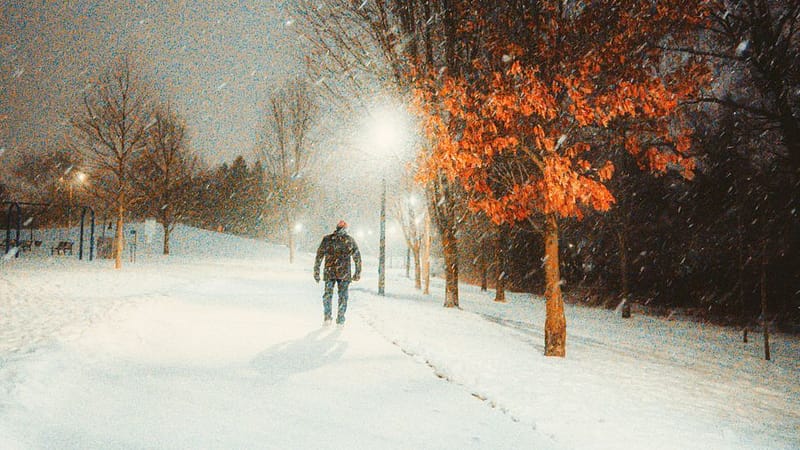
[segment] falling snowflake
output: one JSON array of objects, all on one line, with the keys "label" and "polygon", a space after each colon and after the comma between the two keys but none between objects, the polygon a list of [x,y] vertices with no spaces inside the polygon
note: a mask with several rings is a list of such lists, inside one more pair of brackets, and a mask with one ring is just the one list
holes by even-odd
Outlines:
[{"label": "falling snowflake", "polygon": [[562,134],[557,141],[556,148],[556,149],[560,148],[562,144],[566,141],[567,137],[566,135]]},{"label": "falling snowflake", "polygon": [[736,51],[736,55],[739,57],[743,56],[748,49],[749,47],[749,40],[744,40],[737,46]]}]

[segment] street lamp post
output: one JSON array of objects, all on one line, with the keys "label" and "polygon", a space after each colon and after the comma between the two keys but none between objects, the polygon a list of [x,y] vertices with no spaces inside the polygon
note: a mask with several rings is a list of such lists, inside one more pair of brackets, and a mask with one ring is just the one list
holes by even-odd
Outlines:
[{"label": "street lamp post", "polygon": [[369,122],[366,128],[367,148],[373,155],[381,160],[381,194],[380,231],[378,273],[378,295],[385,296],[386,254],[386,222],[387,184],[386,180],[387,172],[386,163],[390,156],[399,159],[399,152],[408,145],[407,120],[403,113],[403,108],[401,104],[387,103],[382,105],[377,103],[369,112]]},{"label": "street lamp post", "polygon": [[76,182],[80,184],[79,185],[84,183],[87,177],[86,173],[79,171],[73,176],[75,177],[67,178],[66,181],[68,192],[68,207],[67,230],[71,229],[71,213],[73,206],[73,186]]},{"label": "street lamp post", "polygon": [[68,208],[67,213],[68,217],[67,218],[67,234],[69,237],[69,231],[71,228],[71,215],[73,199],[73,184],[71,181],[67,181],[68,191]]},{"label": "street lamp post", "polygon": [[382,179],[381,211],[380,214],[380,232],[379,251],[378,280],[378,294],[383,296],[385,293],[385,270],[386,248],[386,181],[385,176]]}]

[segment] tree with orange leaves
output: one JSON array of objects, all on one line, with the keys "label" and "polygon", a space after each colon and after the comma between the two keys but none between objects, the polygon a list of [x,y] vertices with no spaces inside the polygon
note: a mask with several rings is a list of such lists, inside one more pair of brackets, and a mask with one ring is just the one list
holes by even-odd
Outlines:
[{"label": "tree with orange leaves", "polygon": [[691,132],[681,121],[681,101],[693,97],[708,78],[705,67],[690,57],[673,58],[661,49],[664,42],[686,38],[703,15],[702,1],[674,0],[660,2],[603,0],[571,7],[560,1],[539,2],[529,8],[521,1],[500,2],[487,8],[469,28],[483,34],[486,52],[474,60],[475,74],[420,78],[417,92],[418,106],[435,149],[422,160],[420,177],[423,181],[443,172],[452,180],[456,180],[472,195],[471,206],[486,213],[496,224],[529,221],[537,226],[544,239],[545,296],[546,300],[545,356],[565,356],[566,347],[566,323],[560,285],[559,252],[559,221],[569,217],[582,218],[585,210],[607,211],[615,201],[605,183],[614,176],[614,163],[606,158],[597,135],[608,129],[625,128],[618,134],[621,143],[643,166],[657,173],[674,167],[690,178],[694,167],[690,154]]}]

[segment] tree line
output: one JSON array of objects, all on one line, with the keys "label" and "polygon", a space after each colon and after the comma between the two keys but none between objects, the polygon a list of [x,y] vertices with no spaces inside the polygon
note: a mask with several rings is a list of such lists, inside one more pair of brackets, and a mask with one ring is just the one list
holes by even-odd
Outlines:
[{"label": "tree line", "polygon": [[413,105],[428,138],[420,151],[414,175],[424,189],[441,243],[446,273],[445,307],[458,307],[458,281],[466,276],[497,287],[497,300],[503,301],[503,286],[543,292],[546,300],[545,355],[564,356],[566,335],[562,288],[574,297],[611,299],[626,315],[631,302],[656,307],[692,307],[700,314],[745,325],[760,319],[765,331],[768,321],[795,325],[800,318],[800,222],[799,218],[800,163],[800,3],[768,0],[733,2],[715,0],[675,1],[518,1],[388,0],[368,3],[333,0],[321,4],[309,1],[301,4],[312,70],[334,99],[373,95],[366,80],[386,81],[382,86]]},{"label": "tree line", "polygon": [[0,197],[5,201],[23,201],[43,205],[25,208],[26,227],[68,226],[81,205],[92,205],[103,226],[115,229],[113,252],[116,268],[121,268],[124,245],[123,229],[126,221],[153,218],[163,227],[163,254],[170,254],[170,233],[179,222],[217,231],[287,243],[293,258],[294,243],[283,239],[291,236],[292,210],[303,207],[310,183],[301,176],[310,162],[306,142],[313,112],[313,97],[302,82],[294,80],[276,88],[271,97],[270,112],[264,119],[264,131],[250,164],[241,156],[212,167],[200,157],[189,142],[186,122],[170,103],[161,99],[128,56],[122,56],[91,81],[70,113],[71,130],[57,148],[48,148],[25,155],[12,168],[9,182],[0,184]]}]

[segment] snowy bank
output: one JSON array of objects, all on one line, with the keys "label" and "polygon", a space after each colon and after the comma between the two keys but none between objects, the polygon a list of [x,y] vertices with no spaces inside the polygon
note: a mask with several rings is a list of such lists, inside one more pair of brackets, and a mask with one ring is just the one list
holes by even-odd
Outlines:
[{"label": "snowy bank", "polygon": [[442,285],[435,285],[432,296],[423,296],[398,272],[389,272],[385,297],[376,296],[375,268],[368,257],[364,280],[352,286],[348,323],[344,329],[321,329],[320,287],[311,280],[311,255],[290,266],[284,247],[179,226],[173,237],[173,256],[159,256],[159,232],[138,243],[136,261],[115,272],[111,260],[84,261],[40,254],[5,261],[0,267],[0,448],[534,448],[783,449],[800,448],[800,343],[796,337],[773,335],[773,361],[763,361],[759,339],[743,344],[736,329],[642,316],[623,321],[606,310],[567,306],[568,352],[566,359],[542,357],[544,302],[528,295],[510,294],[508,304],[492,303],[492,294],[462,285],[460,309],[442,309]]}]

